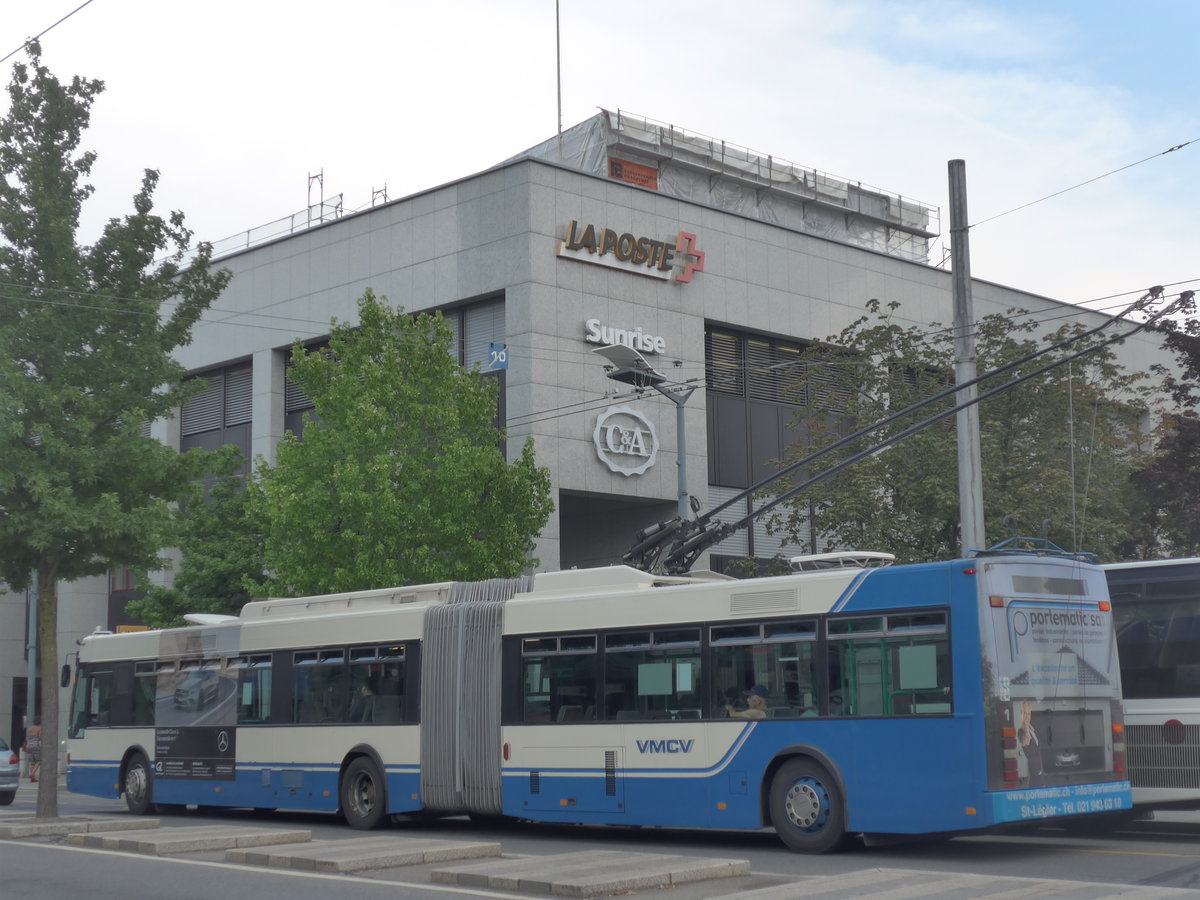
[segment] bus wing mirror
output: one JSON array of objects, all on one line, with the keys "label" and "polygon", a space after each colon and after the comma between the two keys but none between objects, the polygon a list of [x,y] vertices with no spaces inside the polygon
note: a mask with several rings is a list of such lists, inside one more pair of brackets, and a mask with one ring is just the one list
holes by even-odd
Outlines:
[{"label": "bus wing mirror", "polygon": [[72,674],[70,665],[69,663],[62,666],[60,678],[60,686],[64,688],[71,686],[71,678]]}]

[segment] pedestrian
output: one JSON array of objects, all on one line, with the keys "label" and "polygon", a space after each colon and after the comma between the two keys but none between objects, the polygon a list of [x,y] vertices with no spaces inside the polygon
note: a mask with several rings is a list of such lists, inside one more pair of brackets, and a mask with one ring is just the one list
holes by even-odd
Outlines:
[{"label": "pedestrian", "polygon": [[27,732],[24,747],[29,757],[29,776],[31,782],[37,782],[40,770],[42,741],[42,728],[39,716],[35,716],[32,724]]}]

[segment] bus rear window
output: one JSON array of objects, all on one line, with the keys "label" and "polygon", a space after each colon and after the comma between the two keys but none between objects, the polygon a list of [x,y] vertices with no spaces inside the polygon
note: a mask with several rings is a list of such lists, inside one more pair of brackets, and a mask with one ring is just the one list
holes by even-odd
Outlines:
[{"label": "bus rear window", "polygon": [[1087,594],[1085,583],[1082,579],[1013,574],[1013,592],[1026,594],[1081,597]]}]

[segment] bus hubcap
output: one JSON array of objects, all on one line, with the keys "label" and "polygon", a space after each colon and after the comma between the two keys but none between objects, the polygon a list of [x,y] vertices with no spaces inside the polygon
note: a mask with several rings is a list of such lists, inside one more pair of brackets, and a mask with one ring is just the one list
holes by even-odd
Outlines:
[{"label": "bus hubcap", "polygon": [[822,784],[814,779],[804,778],[793,784],[786,794],[785,803],[786,814],[791,823],[800,829],[815,830],[823,826],[828,817],[828,796]]},{"label": "bus hubcap", "polygon": [[134,801],[140,801],[145,794],[146,784],[146,773],[143,767],[139,765],[129,769],[126,778],[126,792]]},{"label": "bus hubcap", "polygon": [[354,805],[360,814],[369,814],[374,807],[376,800],[376,793],[374,781],[368,776],[360,773],[355,780],[351,794]]}]

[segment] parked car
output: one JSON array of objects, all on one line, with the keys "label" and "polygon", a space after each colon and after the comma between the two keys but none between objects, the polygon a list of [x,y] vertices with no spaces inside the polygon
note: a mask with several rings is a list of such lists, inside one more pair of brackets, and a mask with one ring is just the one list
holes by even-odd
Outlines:
[{"label": "parked car", "polygon": [[8,746],[4,740],[0,738],[0,806],[6,806],[13,803],[19,783],[19,757],[16,751]]},{"label": "parked car", "polygon": [[217,699],[219,692],[219,676],[214,668],[204,667],[192,671],[182,680],[176,688],[174,696],[174,705],[179,708],[198,710],[206,706],[211,702]]}]

